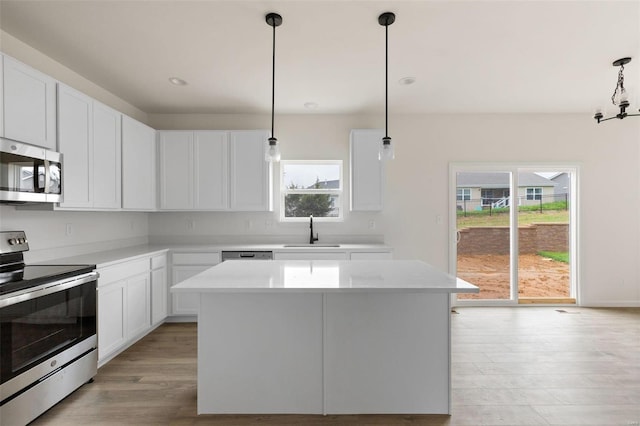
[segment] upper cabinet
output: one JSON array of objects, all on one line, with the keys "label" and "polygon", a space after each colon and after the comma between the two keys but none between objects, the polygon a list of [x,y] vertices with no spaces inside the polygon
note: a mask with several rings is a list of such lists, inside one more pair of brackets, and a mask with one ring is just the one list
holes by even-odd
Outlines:
[{"label": "upper cabinet", "polygon": [[159,131],[160,171],[160,210],[224,210],[247,211],[266,211],[270,209],[271,174],[269,164],[264,161],[264,147],[269,133],[265,131]]},{"label": "upper cabinet", "polygon": [[271,163],[264,160],[264,151],[269,135],[268,131],[259,130],[255,131],[230,131],[230,144],[229,168],[230,176],[230,209],[236,211],[270,211],[272,207]]},{"label": "upper cabinet", "polygon": [[122,116],[122,208],[128,210],[152,211],[156,209],[156,130],[127,116]]},{"label": "upper cabinet", "polygon": [[59,140],[58,149],[63,155],[62,181],[63,185],[63,202],[59,203],[61,208],[93,208],[93,176],[91,172],[93,157],[92,130],[92,99],[85,95],[67,86],[60,84],[58,88],[58,126]]},{"label": "upper cabinet", "polygon": [[383,209],[384,165],[378,158],[379,149],[384,132],[377,129],[359,129],[351,131],[350,140],[351,205],[351,211],[379,211]]},{"label": "upper cabinet", "polygon": [[63,84],[58,84],[58,128],[59,138],[58,149],[63,155],[63,201],[59,207],[66,209],[119,209],[121,205],[121,117],[120,113]]},{"label": "upper cabinet", "polygon": [[6,138],[39,146],[52,150],[56,150],[56,81],[52,78],[21,63],[8,56],[4,56],[2,70],[2,116],[0,130],[0,135]]}]

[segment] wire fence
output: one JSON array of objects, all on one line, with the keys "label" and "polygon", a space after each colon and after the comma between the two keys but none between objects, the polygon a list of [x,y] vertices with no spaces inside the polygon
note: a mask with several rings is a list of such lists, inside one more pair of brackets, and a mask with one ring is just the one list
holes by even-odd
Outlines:
[{"label": "wire fence", "polygon": [[[490,215],[509,212],[512,205],[512,196],[499,198],[485,197],[474,199],[458,196],[457,203],[457,215],[465,217],[469,215]],[[517,196],[516,204],[519,211],[538,211],[542,213],[546,210],[569,210],[569,194],[561,194],[545,195],[533,194],[531,195],[521,195]]]}]

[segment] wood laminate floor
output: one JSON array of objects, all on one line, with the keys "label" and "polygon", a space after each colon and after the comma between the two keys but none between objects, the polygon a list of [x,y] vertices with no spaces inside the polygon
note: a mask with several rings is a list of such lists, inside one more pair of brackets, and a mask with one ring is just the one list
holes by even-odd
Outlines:
[{"label": "wood laminate floor", "polygon": [[346,416],[263,415],[196,416],[196,324],[165,324],[100,369],[93,383],[85,385],[36,420],[33,425],[326,425],[601,425],[640,426],[640,309],[606,309],[530,307],[501,308],[457,308],[452,315],[452,416],[370,415]]}]

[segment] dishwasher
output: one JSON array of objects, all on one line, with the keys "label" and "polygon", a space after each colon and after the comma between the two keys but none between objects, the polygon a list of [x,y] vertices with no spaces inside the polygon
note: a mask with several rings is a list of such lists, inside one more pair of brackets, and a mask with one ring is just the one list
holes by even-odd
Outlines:
[{"label": "dishwasher", "polygon": [[221,258],[222,262],[229,260],[273,260],[273,255],[272,251],[222,251],[222,256]]}]

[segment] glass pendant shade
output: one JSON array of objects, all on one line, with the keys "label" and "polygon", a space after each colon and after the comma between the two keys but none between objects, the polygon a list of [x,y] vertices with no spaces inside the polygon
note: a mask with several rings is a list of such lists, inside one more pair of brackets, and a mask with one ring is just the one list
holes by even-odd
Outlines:
[{"label": "glass pendant shade", "polygon": [[393,160],[395,156],[393,145],[391,143],[391,137],[385,137],[382,140],[383,142],[377,158],[382,161],[386,161]]},{"label": "glass pendant shade", "polygon": [[613,100],[613,103],[618,106],[626,105],[627,107],[629,104],[628,94],[624,88],[617,87],[616,93]]},{"label": "glass pendant shade", "polygon": [[281,154],[277,142],[276,138],[271,137],[268,141],[270,141],[266,147],[265,152],[265,161],[270,162],[279,162],[281,158]]}]

